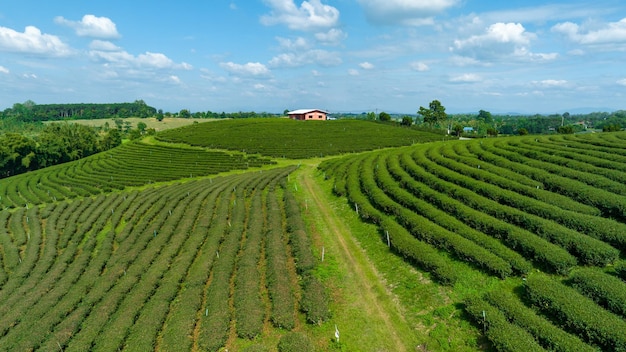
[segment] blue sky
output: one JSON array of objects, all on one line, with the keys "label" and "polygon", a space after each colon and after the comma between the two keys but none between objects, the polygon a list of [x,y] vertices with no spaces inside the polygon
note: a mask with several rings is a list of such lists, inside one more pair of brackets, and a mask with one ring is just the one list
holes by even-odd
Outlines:
[{"label": "blue sky", "polygon": [[335,112],[387,111],[393,113],[413,113],[436,98],[451,112],[476,112],[481,109],[497,113],[561,113],[593,110],[612,111],[626,108],[626,3],[620,0],[566,1],[378,0],[186,0],[182,1],[140,0],[80,0],[46,1],[6,1],[0,8],[0,110],[30,99],[37,103],[126,102],[142,99],[150,105],[167,111],[258,111],[281,112],[285,109],[320,108]]}]

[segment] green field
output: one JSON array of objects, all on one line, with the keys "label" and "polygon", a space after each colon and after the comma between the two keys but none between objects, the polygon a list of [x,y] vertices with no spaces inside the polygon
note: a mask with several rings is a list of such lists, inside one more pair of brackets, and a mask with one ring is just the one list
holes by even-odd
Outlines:
[{"label": "green field", "polygon": [[402,146],[444,139],[443,135],[374,122],[351,120],[315,121],[305,124],[300,121],[285,119],[247,119],[223,121],[219,125],[207,124],[200,124],[190,127],[168,130],[158,135],[158,140],[174,143],[182,143],[209,148],[233,150],[248,153],[274,157],[296,159],[318,157],[352,152],[372,150],[381,148]]},{"label": "green field", "polygon": [[397,351],[552,350],[563,351],[626,350],[626,187],[626,133],[512,137],[459,141],[407,128],[364,121],[297,122],[284,119],[252,119],[209,122],[158,133],[156,140],[136,141],[88,158],[0,180],[0,350],[127,351],[275,351],[292,339],[321,351]]},{"label": "green field", "polygon": [[[128,118],[123,118],[122,121],[130,123],[131,128],[136,128],[138,123],[141,122],[145,123],[148,129],[154,129],[158,132],[170,129],[178,128],[202,122],[217,121],[222,121],[220,120],[197,118],[180,118],[166,117],[159,121],[155,118],[147,118],[132,117]],[[80,124],[95,127],[104,127],[108,124],[109,128],[115,128],[116,126],[114,117],[109,119],[78,119],[68,120],[68,122]],[[46,124],[51,123],[58,123],[58,121],[47,121]]]}]

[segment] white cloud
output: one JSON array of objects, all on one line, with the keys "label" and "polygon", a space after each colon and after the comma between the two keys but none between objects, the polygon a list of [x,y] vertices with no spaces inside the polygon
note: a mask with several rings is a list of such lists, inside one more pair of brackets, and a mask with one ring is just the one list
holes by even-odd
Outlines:
[{"label": "white cloud", "polygon": [[332,6],[323,4],[318,0],[303,1],[298,8],[293,0],[263,0],[271,9],[270,14],[261,17],[261,23],[265,25],[270,25],[283,24],[293,30],[299,30],[306,31],[334,27],[338,22],[340,13],[339,10]]},{"label": "white cloud", "polygon": [[564,87],[570,84],[567,80],[563,80],[547,79],[548,80],[535,81],[531,82],[535,85],[540,86],[545,88]]},{"label": "white cloud", "polygon": [[93,40],[90,44],[90,49],[100,51],[121,51],[122,49],[116,45],[109,41],[95,40]]},{"label": "white cloud", "polygon": [[0,66],[0,73],[8,74],[11,72],[8,69],[2,66]]},{"label": "white cloud", "polygon": [[482,81],[482,77],[476,74],[470,73],[465,73],[465,74],[454,76],[450,78],[450,82],[459,83],[472,83]]},{"label": "white cloud", "polygon": [[626,78],[622,79],[621,79],[616,82],[618,84],[624,86],[626,86]]},{"label": "white cloud", "polygon": [[284,38],[280,37],[275,38],[277,39],[281,47],[282,48],[286,50],[292,51],[297,50],[301,50],[310,48],[310,44],[309,43],[306,39],[302,37],[298,37],[294,39],[292,39]]},{"label": "white cloud", "polygon": [[534,37],[534,35],[526,32],[524,27],[519,23],[495,23],[488,27],[484,34],[474,35],[464,40],[455,40],[454,44],[457,49],[470,48],[497,43],[512,43],[518,45],[527,45],[530,43],[530,39]]},{"label": "white cloud", "polygon": [[371,22],[378,24],[393,24],[416,25],[433,24],[432,16],[442,12],[458,3],[458,0],[357,0],[360,5],[364,8],[367,19]]},{"label": "white cloud", "polygon": [[257,62],[255,63],[251,62],[244,64],[239,64],[231,62],[227,62],[223,63],[220,63],[220,66],[231,74],[237,76],[258,77],[262,77],[270,75],[270,70],[266,66],[262,64]]},{"label": "white cloud", "polygon": [[86,37],[97,38],[112,39],[120,37],[115,24],[112,20],[106,17],[97,17],[88,13],[79,21],[74,21],[68,20],[61,16],[59,16],[54,19],[55,23],[67,26],[75,30],[77,35]]},{"label": "white cloud", "polygon": [[420,72],[424,72],[429,70],[430,69],[428,65],[426,63],[422,62],[412,62],[410,65],[412,69]]},{"label": "white cloud", "polygon": [[145,54],[141,54],[136,57],[136,61],[140,66],[144,66],[156,68],[160,69],[171,68],[179,68],[183,69],[188,70],[192,68],[189,64],[185,63],[177,64],[172,60],[165,55],[161,53],[156,53],[146,52]]},{"label": "white cloud", "polygon": [[[176,63],[165,55],[161,53],[156,53],[148,52],[135,56],[114,46],[107,44],[108,42],[99,41],[91,45],[98,49],[89,51],[89,54],[93,59],[98,60],[121,67],[133,67],[147,69],[176,69],[191,70],[192,66],[186,62]],[[115,48],[119,49],[116,52]]]},{"label": "white cloud", "polygon": [[368,62],[364,62],[359,64],[360,67],[365,70],[370,70],[375,68],[376,67],[372,64]]},{"label": "white cloud", "polygon": [[584,3],[568,2],[570,3],[536,4],[530,4],[526,7],[513,7],[509,9],[504,9],[481,13],[480,16],[483,20],[489,23],[498,22],[517,22],[524,23],[528,22],[537,23],[543,23],[575,18],[588,18],[601,16],[606,14],[606,8],[599,6],[591,7]]},{"label": "white cloud", "polygon": [[454,46],[450,50],[464,56],[480,60],[490,60],[498,58],[509,58],[536,61],[556,59],[557,53],[534,53],[529,50],[530,42],[537,37],[535,34],[527,32],[525,28],[519,23],[504,23],[500,22],[490,25],[483,34],[473,35],[466,39],[458,39],[454,41]]},{"label": "white cloud", "polygon": [[448,60],[452,65],[461,67],[470,66],[489,66],[484,63],[474,58],[472,58],[464,56],[455,55],[451,57]]},{"label": "white cloud", "polygon": [[316,33],[315,36],[318,41],[326,45],[330,45],[335,46],[339,45],[343,40],[347,38],[347,34],[340,29],[332,28],[328,32],[324,32]]},{"label": "white cloud", "polygon": [[181,81],[179,77],[175,75],[171,75],[170,74],[169,79],[172,83],[179,84],[181,83]]},{"label": "white cloud", "polygon": [[589,29],[571,22],[560,23],[552,27],[552,31],[566,35],[571,41],[586,45],[591,45],[619,43],[626,43],[626,18],[625,18],[617,22],[608,23],[598,28],[593,29]]},{"label": "white cloud", "polygon": [[23,32],[18,32],[12,29],[5,27],[0,27],[0,51],[34,54],[57,56],[66,56],[71,53],[71,49],[56,36],[42,33],[37,27],[31,26],[27,26]]},{"label": "white cloud", "polygon": [[200,71],[201,71],[201,75],[200,77],[209,81],[216,83],[223,83],[227,82],[227,78],[223,76],[215,75],[212,71],[205,68],[201,68]]},{"label": "white cloud", "polygon": [[335,66],[343,63],[337,53],[319,49],[312,49],[314,50],[298,51],[289,53],[285,53],[278,55],[270,60],[269,65],[276,68],[287,67],[299,67],[311,64],[317,64],[323,66]]},{"label": "white cloud", "polygon": [[357,76],[359,75],[359,71],[355,69],[349,69],[348,72],[349,75],[353,76]]}]

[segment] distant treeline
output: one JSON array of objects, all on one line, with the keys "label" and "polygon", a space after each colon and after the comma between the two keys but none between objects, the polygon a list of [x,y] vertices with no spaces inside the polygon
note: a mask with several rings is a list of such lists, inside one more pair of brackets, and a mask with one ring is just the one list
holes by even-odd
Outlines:
[{"label": "distant treeline", "polygon": [[507,135],[518,134],[521,129],[531,134],[562,133],[570,133],[588,130],[618,131],[626,127],[626,110],[619,110],[614,112],[594,112],[583,114],[571,114],[567,112],[560,114],[540,115],[542,114],[528,115],[506,115],[494,114],[490,116],[489,112],[481,111],[486,114],[456,114],[451,116],[452,119],[458,121],[474,128],[479,131],[483,131],[490,127],[496,128],[498,133]]},{"label": "distant treeline", "polygon": [[15,103],[12,108],[8,108],[0,113],[0,118],[5,119],[13,119],[24,122],[56,121],[61,120],[86,119],[122,118],[133,117],[152,117],[157,114],[157,110],[153,107],[149,106],[142,100],[137,100],[132,103],[111,103],[99,104],[87,103],[65,104],[37,104],[30,100],[23,103]]},{"label": "distant treeline", "polygon": [[[454,131],[458,127],[462,132],[465,127],[471,127],[473,135],[484,135],[491,131],[496,134],[513,135],[523,133],[538,134],[561,133],[572,133],[587,130],[618,131],[626,128],[626,110],[620,110],[613,112],[594,112],[583,114],[572,114],[568,113],[544,115],[540,114],[529,115],[515,114],[492,114],[484,109],[476,113],[448,114],[446,119],[435,125],[437,128],[445,130],[449,128]],[[361,113],[332,113],[333,117],[340,119],[347,118],[354,119],[377,120],[385,113],[365,112]],[[426,125],[419,114],[388,114],[392,120],[398,123],[409,118],[413,119],[416,126]]]}]

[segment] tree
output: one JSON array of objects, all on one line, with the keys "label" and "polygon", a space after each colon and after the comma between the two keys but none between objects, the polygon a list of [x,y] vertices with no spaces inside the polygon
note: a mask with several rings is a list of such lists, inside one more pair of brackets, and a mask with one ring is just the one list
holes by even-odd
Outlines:
[{"label": "tree", "polygon": [[123,128],[125,133],[129,133],[132,127],[132,125],[130,121],[125,121],[123,122],[124,126]]},{"label": "tree", "polygon": [[457,123],[457,124],[454,125],[453,130],[457,136],[460,136],[463,131],[463,126]]},{"label": "tree", "polygon": [[114,122],[118,130],[121,132],[124,124],[124,120],[120,118],[116,118],[115,117]]},{"label": "tree", "polygon": [[391,115],[385,112],[380,112],[379,115],[379,120],[382,121],[386,122],[391,121]]},{"label": "tree", "polygon": [[494,128],[490,127],[491,128],[487,128],[487,135],[492,136],[497,136],[498,134],[498,130]]},{"label": "tree", "polygon": [[366,115],[366,119],[369,120],[373,121],[376,120],[376,114],[373,112],[368,112]]},{"label": "tree", "polygon": [[100,142],[100,147],[98,148],[102,151],[105,151],[113,148],[122,144],[122,138],[119,130],[117,129],[110,129]]},{"label": "tree", "polygon": [[492,116],[490,112],[484,110],[480,110],[478,114],[477,119],[485,123],[486,124],[492,124],[493,122],[493,120]]},{"label": "tree", "polygon": [[36,149],[36,145],[35,141],[27,137],[17,133],[6,133],[0,137],[0,145],[2,149],[0,165],[2,165],[2,176],[10,176],[28,171],[36,168],[36,164],[32,162],[34,153]]},{"label": "tree", "polygon": [[136,129],[133,129],[128,132],[128,138],[131,140],[135,140],[141,138],[141,134],[142,134],[140,130]]},{"label": "tree", "polygon": [[141,121],[137,123],[137,130],[141,133],[139,134],[144,134],[147,127],[147,124]]},{"label": "tree", "polygon": [[530,132],[525,128],[519,128],[517,132],[520,135],[526,135]]},{"label": "tree", "polygon": [[79,159],[93,154],[98,151],[98,135],[94,128],[79,124],[71,123],[52,123],[47,126],[38,137],[39,147],[39,154],[41,155],[42,165],[52,165]]},{"label": "tree", "polygon": [[568,126],[560,126],[557,130],[559,134],[573,134],[574,132],[574,128],[570,125],[566,125]]},{"label": "tree", "polygon": [[612,132],[621,131],[621,126],[618,124],[613,124],[609,125],[605,125],[602,129],[603,132]]},{"label": "tree", "polygon": [[401,124],[404,126],[411,126],[413,123],[413,118],[410,116],[403,116]]},{"label": "tree", "polygon": [[189,110],[187,109],[182,109],[181,111],[180,109],[179,116],[181,118],[190,118],[191,116],[191,114]]},{"label": "tree", "polygon": [[433,100],[429,105],[429,109],[420,106],[418,114],[423,116],[423,122],[429,124],[431,128],[435,125],[441,123],[447,119],[447,115],[445,112],[445,107],[437,100]]}]

